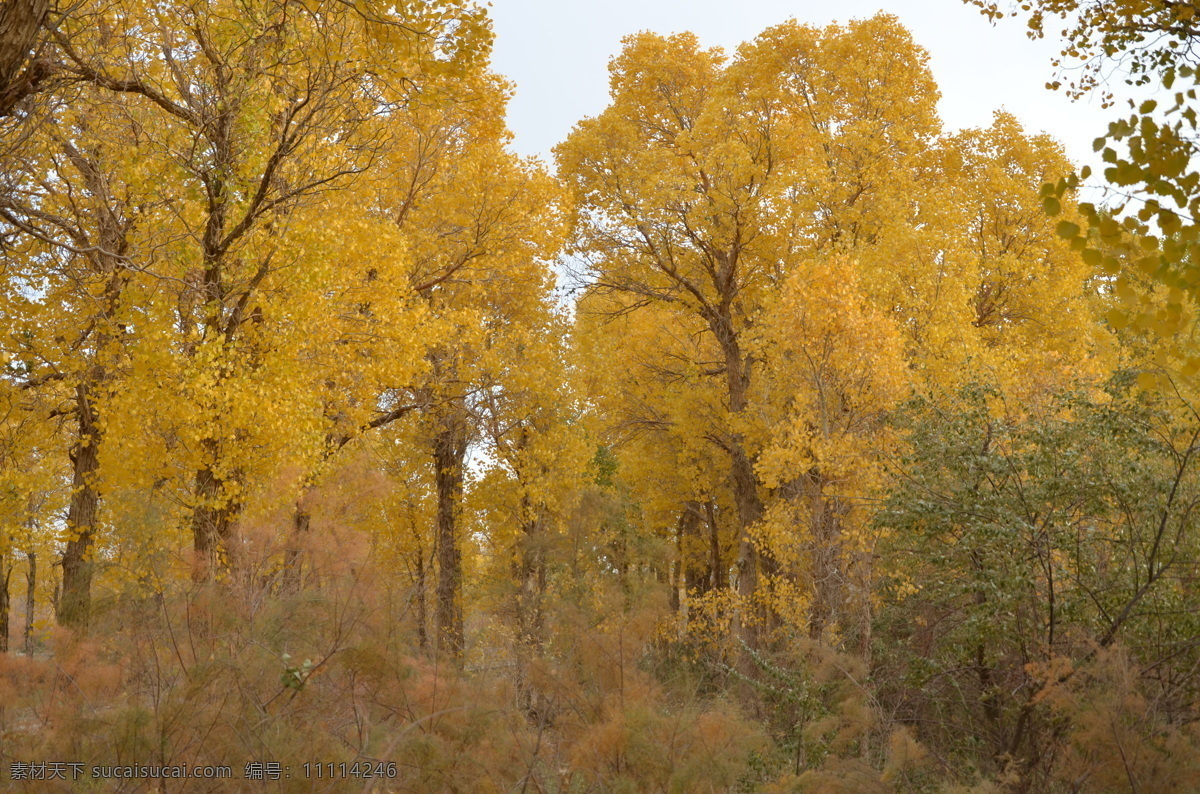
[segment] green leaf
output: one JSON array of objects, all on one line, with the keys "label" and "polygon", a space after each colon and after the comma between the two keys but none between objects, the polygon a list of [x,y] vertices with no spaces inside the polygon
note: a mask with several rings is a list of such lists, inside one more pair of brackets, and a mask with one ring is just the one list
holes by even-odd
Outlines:
[{"label": "green leaf", "polygon": [[1079,236],[1081,229],[1077,224],[1069,221],[1062,221],[1057,224],[1056,231],[1059,237],[1069,240]]}]

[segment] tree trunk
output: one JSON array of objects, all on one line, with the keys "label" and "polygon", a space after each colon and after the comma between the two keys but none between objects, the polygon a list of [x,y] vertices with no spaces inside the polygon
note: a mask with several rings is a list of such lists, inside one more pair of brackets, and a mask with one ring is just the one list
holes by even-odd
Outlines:
[{"label": "tree trunk", "polygon": [[438,562],[435,599],[435,609],[439,650],[456,659],[461,657],[464,647],[463,624],[461,597],[462,581],[459,524],[464,483],[464,462],[467,443],[466,414],[453,411],[443,418],[434,442],[435,475],[437,496],[436,551]]},{"label": "tree trunk", "polygon": [[90,614],[90,589],[93,571],[92,550],[99,500],[96,482],[99,466],[99,447],[101,436],[93,401],[86,384],[80,384],[76,390],[76,403],[78,420],[78,435],[70,454],[73,470],[73,487],[68,510],[67,523],[71,535],[65,547],[62,559],[63,576],[61,593],[57,611],[57,620],[62,625],[78,629],[86,629]]},{"label": "tree trunk", "polygon": [[[704,518],[701,502],[689,499],[684,504],[677,527],[677,551],[679,570],[679,583],[674,595],[678,602],[674,605],[686,613],[687,600],[692,592],[702,594],[708,591],[711,580],[709,553],[701,539],[701,528]],[[696,557],[697,548],[703,549],[702,557]]]},{"label": "tree trunk", "polygon": [[522,498],[523,519],[514,562],[516,580],[519,587],[516,598],[517,630],[516,654],[517,662],[515,681],[519,706],[531,722],[539,722],[545,718],[547,704],[544,695],[538,691],[529,674],[533,661],[541,655],[544,642],[544,600],[547,573],[546,562],[544,509],[540,506],[536,510],[528,496]]},{"label": "tree trunk", "polygon": [[[522,643],[530,649],[540,648],[543,640],[543,600],[546,584],[545,544],[543,520],[539,510],[537,515],[528,517],[523,523],[519,575],[520,590],[517,605],[519,631]],[[525,498],[526,511],[529,516],[529,499]]]},{"label": "tree trunk", "polygon": [[44,24],[50,7],[49,0],[6,0],[0,7],[0,117],[10,115],[21,100],[38,89],[38,83],[51,73],[51,65],[45,61],[29,62],[45,32]]},{"label": "tree trunk", "polygon": [[0,554],[0,653],[6,653],[9,648],[9,629],[10,605],[9,586],[12,568],[11,563],[5,555]]},{"label": "tree trunk", "polygon": [[105,280],[99,312],[95,317],[94,351],[90,362],[82,372],[75,390],[75,406],[78,424],[76,440],[70,452],[73,474],[72,493],[68,509],[67,524],[71,534],[63,553],[62,591],[56,608],[59,624],[85,630],[90,617],[94,535],[97,523],[100,497],[97,487],[99,452],[103,439],[96,402],[97,393],[114,379],[109,363],[123,336],[117,321],[124,289],[130,277],[123,260],[127,248],[126,233],[128,229],[123,204],[111,194],[109,180],[96,161],[68,145],[63,150],[82,175],[95,205],[91,213],[96,220],[98,249],[87,254],[91,270]]},{"label": "tree trunk", "polygon": [[[751,648],[757,647],[762,620],[756,600],[759,587],[760,559],[751,534],[753,528],[762,518],[764,507],[758,492],[753,460],[746,450],[743,436],[737,432],[730,432],[724,437],[722,445],[730,458],[730,473],[739,519],[739,536],[736,586],[741,602],[737,631],[740,638]],[[739,340],[728,311],[710,313],[706,319],[723,352],[725,368],[727,395],[730,412],[735,415],[744,413],[747,403],[746,395],[750,380],[748,362],[741,352]]]},{"label": "tree trunk", "polygon": [[233,562],[231,558],[235,551],[231,545],[234,523],[238,508],[237,503],[224,494],[227,481],[215,472],[213,467],[219,458],[219,442],[213,439],[205,439],[200,443],[209,461],[196,472],[194,490],[196,505],[193,510],[191,524],[194,551],[193,580],[197,582],[212,581],[219,571],[227,570]]},{"label": "tree trunk", "polygon": [[686,552],[684,543],[685,525],[687,510],[685,506],[677,523],[675,535],[675,558],[671,566],[670,589],[670,608],[672,613],[679,614],[686,604],[686,574],[684,566],[684,560]]},{"label": "tree trunk", "polygon": [[282,574],[281,589],[283,593],[295,593],[300,590],[303,564],[302,553],[311,524],[311,515],[297,503],[293,516],[293,525],[288,547],[285,549]]},{"label": "tree trunk", "polygon": [[427,620],[427,578],[424,554],[424,549],[418,544],[416,555],[416,594],[417,628],[419,647],[423,650],[428,649]]},{"label": "tree trunk", "polygon": [[27,571],[26,575],[27,583],[24,622],[24,649],[27,656],[33,655],[33,638],[36,578],[37,574],[37,557],[35,552],[29,551],[27,555]]},{"label": "tree trunk", "polygon": [[705,504],[705,515],[709,536],[709,578],[708,587],[709,591],[714,591],[725,587],[725,572],[721,553],[719,531],[715,513],[715,500],[710,498]]},{"label": "tree trunk", "polygon": [[845,575],[841,543],[841,512],[835,500],[828,497],[824,491],[825,483],[819,471],[813,470],[803,477],[810,515],[812,595],[809,620],[809,637],[822,642],[828,629],[837,623],[845,600]]}]

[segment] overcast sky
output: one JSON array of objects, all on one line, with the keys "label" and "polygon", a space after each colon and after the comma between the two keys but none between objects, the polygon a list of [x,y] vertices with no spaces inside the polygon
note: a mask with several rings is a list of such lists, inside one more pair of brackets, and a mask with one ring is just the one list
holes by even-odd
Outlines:
[{"label": "overcast sky", "polygon": [[662,33],[693,31],[705,45],[731,50],[769,26],[794,18],[800,22],[820,25],[871,16],[881,10],[895,15],[911,32],[916,42],[929,51],[931,68],[942,95],[938,110],[947,129],[989,125],[994,111],[1002,107],[1016,115],[1029,131],[1046,131],[1063,142],[1074,161],[1094,163],[1091,142],[1105,130],[1115,111],[1101,111],[1098,101],[1071,103],[1064,95],[1044,88],[1053,71],[1049,60],[1057,50],[1057,40],[1027,40],[1023,19],[1006,19],[993,26],[975,9],[958,0],[790,0],[492,0],[491,12],[496,32],[493,66],[517,85],[508,121],[516,136],[514,147],[521,154],[542,156],[550,163],[550,147],[564,139],[578,120],[601,113],[607,102],[607,62],[619,50],[621,37],[644,29]]}]

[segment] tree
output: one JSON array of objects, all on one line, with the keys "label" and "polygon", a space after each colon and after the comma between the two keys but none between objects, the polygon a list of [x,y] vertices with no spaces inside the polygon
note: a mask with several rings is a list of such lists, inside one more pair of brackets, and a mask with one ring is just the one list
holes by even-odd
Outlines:
[{"label": "tree", "polygon": [[1197,683],[1193,674],[1195,626],[1190,577],[1198,550],[1191,529],[1197,496],[1196,420],[1189,406],[1174,398],[1140,400],[1130,372],[1121,372],[1099,393],[1065,393],[1040,409],[1008,404],[993,389],[971,386],[955,410],[920,401],[905,410],[912,425],[912,449],[874,522],[886,531],[885,607],[881,610],[878,657],[890,667],[886,697],[905,719],[920,721],[923,740],[957,758],[989,757],[997,773],[1011,772],[1025,789],[1045,786],[1057,760],[1062,727],[1043,701],[1048,693],[1088,666],[1099,649],[1121,644],[1147,672],[1146,685],[1189,703]]},{"label": "tree", "polygon": [[[755,468],[759,450],[743,425],[758,382],[758,362],[754,354],[757,314],[796,258],[854,245],[872,234],[877,204],[861,198],[884,188],[883,171],[901,171],[933,130],[932,87],[919,54],[891,18],[879,17],[869,21],[820,31],[791,24],[772,28],[742,50],[726,69],[720,52],[700,49],[694,36],[680,35],[665,39],[647,34],[627,39],[625,51],[612,63],[613,104],[600,117],[583,122],[557,151],[562,172],[575,188],[579,203],[580,247],[595,277],[589,291],[627,294],[628,304],[661,303],[705,339],[708,377],[721,378],[724,410],[706,435],[726,454],[739,527],[736,586],[748,609],[753,609],[765,571],[752,531],[765,512]],[[884,43],[881,56],[869,62],[855,57],[856,42],[868,37]],[[871,81],[874,69],[891,70],[891,81]],[[894,125],[895,131],[885,143],[881,132]],[[834,73],[851,89],[835,88]]]},{"label": "tree", "polygon": [[566,520],[575,511],[587,466],[587,446],[578,420],[578,395],[570,380],[567,318],[548,313],[541,318],[527,318],[520,328],[496,337],[496,352],[505,364],[479,400],[481,441],[491,463],[482,474],[474,503],[475,510],[487,518],[490,569],[505,596],[498,611],[513,618],[514,649],[518,664],[518,685],[530,711],[538,709],[528,681],[531,663],[543,653],[547,637],[548,596],[564,561],[561,541]]},{"label": "tree", "polygon": [[98,523],[100,451],[106,431],[100,415],[123,369],[133,311],[127,299],[132,282],[148,276],[133,263],[136,256],[144,267],[155,261],[159,237],[153,227],[163,207],[145,186],[162,174],[130,158],[146,141],[137,131],[148,119],[125,97],[114,97],[86,86],[55,99],[55,110],[19,154],[10,158],[0,210],[0,218],[19,236],[10,253],[11,267],[5,305],[10,374],[18,378],[21,388],[47,393],[41,399],[61,402],[52,414],[71,418],[69,450],[72,486],[63,559],[63,589],[58,618],[67,625],[86,626],[92,575],[91,554]]},{"label": "tree", "polygon": [[426,323],[420,368],[405,382],[391,382],[388,399],[419,407],[419,422],[433,476],[436,499],[434,550],[437,559],[434,610],[439,650],[457,658],[464,650],[462,590],[467,451],[485,434],[481,423],[500,393],[540,374],[526,370],[521,360],[528,342],[526,335],[551,324],[549,265],[559,248],[562,235],[558,191],[540,163],[519,159],[505,149],[509,134],[502,121],[508,87],[494,75],[481,73],[470,78],[431,84],[392,119],[395,143],[383,156],[380,180],[372,186],[370,214],[391,223],[404,240],[407,288]]},{"label": "tree", "polygon": [[773,388],[785,395],[759,461],[758,475],[780,497],[761,531],[764,543],[792,580],[802,582],[800,595],[780,586],[779,614],[787,614],[787,600],[809,603],[804,617],[810,638],[829,641],[837,630],[865,656],[869,647],[875,539],[868,530],[864,505],[886,482],[882,464],[898,448],[887,419],[911,387],[899,329],[861,292],[853,265],[843,257],[826,262],[798,263],[781,289],[778,303],[763,316],[768,335],[761,358]]},{"label": "tree", "polygon": [[[764,450],[788,445],[774,434],[825,424],[785,357],[806,355],[778,336],[785,327],[828,355],[860,372],[833,375],[819,355],[809,369],[817,381],[864,372],[852,353],[866,317],[876,317],[877,345],[887,353],[863,392],[880,401],[847,409],[878,419],[903,388],[894,387],[901,355],[917,387],[952,382],[970,365],[1002,372],[1008,388],[1038,390],[1049,361],[1080,362],[1067,379],[1098,370],[1096,350],[1102,343],[1090,322],[1084,269],[1041,214],[1035,187],[1063,160],[1060,148],[1044,138],[1030,139],[1004,114],[987,130],[942,136],[935,113],[936,91],[923,54],[892,17],[817,30],[791,23],[769,29],[727,61],[689,35],[631,37],[612,65],[612,104],[601,116],[583,121],[555,154],[577,201],[576,250],[586,265],[580,323],[609,329],[628,374],[616,373],[627,402],[624,426],[654,433],[658,449],[677,454],[663,429],[681,439],[688,466],[706,469],[703,482],[671,487],[678,516],[685,503],[730,493],[738,546],[734,580],[745,610],[743,635],[753,640],[751,626],[774,620],[765,603],[797,602],[796,594],[768,595],[761,582],[783,587],[798,571],[780,577],[778,549],[760,536],[760,525],[774,503],[795,499],[811,517],[820,514],[814,494],[798,495],[800,456],[767,470]],[[791,313],[805,302],[780,296],[830,288],[830,272],[857,287],[833,308],[837,318],[799,330]],[[725,458],[725,476],[713,477],[708,460],[714,454]],[[811,532],[797,525],[774,539]],[[865,447],[833,430],[840,443]]]}]

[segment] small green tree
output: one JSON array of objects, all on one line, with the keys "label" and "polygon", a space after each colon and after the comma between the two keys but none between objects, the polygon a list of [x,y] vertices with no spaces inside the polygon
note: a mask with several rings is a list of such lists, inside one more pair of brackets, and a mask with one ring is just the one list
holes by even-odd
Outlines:
[{"label": "small green tree", "polygon": [[1197,660],[1192,640],[1200,631],[1197,597],[1189,584],[1192,568],[1200,558],[1193,512],[1200,495],[1196,456],[1200,426],[1176,404],[1131,395],[1132,375],[1120,374],[1102,394],[1065,394],[1037,413],[1015,413],[987,388],[970,388],[948,406],[919,401],[910,407],[912,454],[902,462],[899,480],[876,520],[888,537],[885,554],[890,572],[876,636],[878,659],[890,672],[879,676],[900,719],[920,720],[922,740],[956,757],[963,765],[1015,774],[1036,787],[1051,773],[1061,726],[1040,704],[1042,690],[1091,660],[1097,650],[1122,642],[1139,662],[1190,692],[1200,683],[1188,670]]}]

